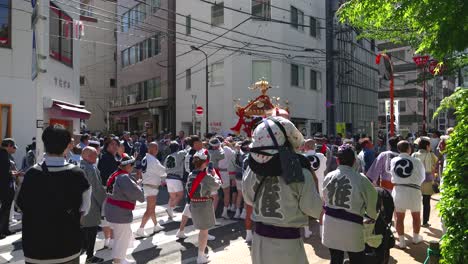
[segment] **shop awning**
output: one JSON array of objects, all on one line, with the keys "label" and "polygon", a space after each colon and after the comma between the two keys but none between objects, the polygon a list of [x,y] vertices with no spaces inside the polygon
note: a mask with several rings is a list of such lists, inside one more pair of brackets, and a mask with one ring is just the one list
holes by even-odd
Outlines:
[{"label": "shop awning", "polygon": [[53,109],[58,112],[61,116],[66,117],[76,118],[83,119],[89,119],[91,115],[91,112],[90,112],[83,107],[85,106],[70,103],[58,100],[53,100],[53,102],[52,109]]}]

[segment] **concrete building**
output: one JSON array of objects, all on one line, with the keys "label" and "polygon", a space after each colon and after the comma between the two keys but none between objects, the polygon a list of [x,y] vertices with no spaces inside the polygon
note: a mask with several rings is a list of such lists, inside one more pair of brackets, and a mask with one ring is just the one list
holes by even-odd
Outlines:
[{"label": "concrete building", "polygon": [[[291,119],[306,136],[318,131],[325,132],[325,38],[324,21],[325,1],[267,1],[263,0],[243,1],[226,0],[223,2],[187,0],[177,6],[177,53],[176,87],[177,91],[177,130],[183,130],[187,133],[193,133],[194,105],[203,106],[205,113],[202,118],[197,119],[196,133],[205,134],[208,121],[208,131],[226,135],[233,132],[229,129],[234,126],[238,120],[233,108],[237,103],[244,105],[259,95],[258,91],[252,91],[247,88],[261,78],[265,78],[273,87],[267,93],[274,98],[280,98],[279,103],[284,106],[289,105]],[[206,108],[206,83],[205,56],[203,52],[207,54],[208,72],[208,112]]]},{"label": "concrete building", "polygon": [[85,105],[87,109],[93,113],[90,119],[85,122],[85,129],[91,131],[107,131],[109,128],[109,120],[108,114],[110,98],[116,97],[117,93],[116,65],[117,59],[117,40],[115,32],[117,28],[117,19],[115,14],[117,10],[116,1],[102,0],[82,0],[80,13],[82,22],[85,29],[85,41],[80,42],[80,104]]},{"label": "concrete building", "polygon": [[165,0],[161,1],[157,0],[135,1],[131,0],[117,0],[117,12],[121,22],[117,36],[117,97],[112,99],[110,110],[112,130],[119,132],[125,130],[143,132],[154,135],[163,130],[175,131],[175,85],[174,81],[175,59],[175,43],[173,34],[175,27],[175,1]]},{"label": "concrete building", "polygon": [[[34,9],[29,1],[20,1],[0,0],[0,88],[1,92],[0,103],[2,112],[1,117],[0,138],[13,137],[17,140],[19,147],[16,157],[17,162],[21,163],[21,158],[25,155],[24,148],[31,143],[32,136],[37,138],[37,153],[42,154],[43,147],[41,140],[41,135],[44,127],[48,125],[61,124],[75,134],[80,134],[80,119],[88,119],[91,113],[79,104],[79,89],[80,55],[79,43],[80,39],[79,14],[79,4],[71,2],[64,5],[56,1],[39,1]],[[33,26],[31,31],[31,22]]]},{"label": "concrete building", "polygon": [[[414,49],[408,46],[398,45],[392,43],[384,42],[378,44],[378,49],[386,52],[391,56],[394,67],[395,81],[394,87],[395,89],[394,96],[396,101],[398,101],[399,121],[397,132],[405,136],[409,133],[414,133],[422,131],[424,113],[423,84],[419,79],[423,80],[423,72],[422,68],[418,68],[412,59],[416,55]],[[427,68],[424,74],[428,80],[426,82],[426,132],[433,130],[444,130],[448,127],[454,125],[455,120],[452,112],[445,113],[435,120],[432,119],[433,114],[440,104],[440,100],[454,92],[455,86],[455,78],[449,76],[443,77],[433,77]],[[389,101],[389,81],[383,80],[379,90],[379,128],[385,130],[386,123],[385,112],[385,101]]]}]

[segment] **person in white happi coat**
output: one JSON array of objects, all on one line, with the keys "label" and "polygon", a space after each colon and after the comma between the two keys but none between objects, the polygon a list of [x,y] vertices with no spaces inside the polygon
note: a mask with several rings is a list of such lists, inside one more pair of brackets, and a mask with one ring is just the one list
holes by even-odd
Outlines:
[{"label": "person in white happi coat", "polygon": [[359,264],[364,263],[364,251],[365,247],[364,226],[364,214],[375,220],[377,216],[376,207],[378,194],[369,179],[352,168],[356,158],[355,153],[351,145],[346,144],[339,147],[337,155],[339,165],[337,169],[327,174],[323,184],[324,212],[323,225],[322,244],[329,248],[331,256],[331,264],[343,264],[344,254],[345,250],[348,254],[351,264]]},{"label": "person in white happi coat", "polygon": [[[315,147],[316,149],[316,143],[314,139],[307,139],[304,143],[304,148],[303,146],[304,154],[308,159],[310,161],[312,170],[314,171],[318,181],[318,190],[321,198],[323,194],[322,188],[325,175],[324,176],[327,165],[327,159],[324,154],[320,153],[321,152],[316,152]],[[312,233],[308,225],[304,229],[304,237],[309,238],[312,234]],[[320,224],[320,230],[323,228]]]},{"label": "person in white happi coat", "polygon": [[281,117],[270,117],[258,125],[253,134],[253,143],[248,161],[249,167],[244,174],[242,187],[245,203],[253,206],[252,220],[256,223],[255,233],[253,237],[251,255],[253,264],[266,263],[292,263],[299,264],[308,263],[303,241],[301,238],[300,229],[308,224],[309,217],[318,218],[322,209],[322,202],[318,193],[317,185],[310,169],[310,162],[301,154],[294,152],[303,144],[303,137],[299,130],[288,120]]},{"label": "person in white happi coat", "polygon": [[420,215],[422,194],[421,191],[421,185],[425,179],[425,170],[423,164],[416,158],[410,156],[411,152],[411,147],[408,141],[402,140],[397,145],[400,155],[391,160],[392,183],[395,185],[392,191],[392,196],[394,200],[396,215],[396,229],[399,236],[397,247],[402,248],[406,248],[406,244],[404,236],[404,219],[406,210],[410,210],[413,218],[413,235],[412,242],[415,244],[422,242],[422,238],[419,234],[421,223]]},{"label": "person in white happi coat", "polygon": [[157,222],[155,210],[156,206],[157,198],[159,191],[159,187],[161,183],[161,178],[166,178],[166,169],[155,156],[158,154],[158,144],[154,142],[149,143],[148,152],[141,162],[141,167],[143,174],[143,179],[142,179],[144,195],[145,195],[147,203],[147,207],[142,219],[141,225],[137,231],[136,235],[142,237],[146,236],[144,228],[150,217],[154,224],[153,232],[155,233],[160,231],[165,228]]}]

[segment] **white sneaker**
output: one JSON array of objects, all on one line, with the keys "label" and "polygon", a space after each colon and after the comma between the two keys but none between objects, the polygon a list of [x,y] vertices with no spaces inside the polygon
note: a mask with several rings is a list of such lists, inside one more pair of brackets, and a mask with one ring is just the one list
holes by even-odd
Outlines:
[{"label": "white sneaker", "polygon": [[236,211],[236,206],[233,204],[232,203],[228,210],[234,212]]},{"label": "white sneaker", "polygon": [[312,233],[309,228],[310,227],[304,227],[304,237],[306,238],[310,238],[312,234]]},{"label": "white sneaker", "polygon": [[400,248],[401,249],[405,249],[406,247],[406,243],[404,237],[402,237],[404,236],[400,237],[398,242],[396,243],[396,247]]},{"label": "white sneaker", "polygon": [[188,237],[187,236],[183,231],[178,230],[176,234],[176,237],[180,239],[184,239]]},{"label": "white sneaker", "polygon": [[242,209],[242,214],[241,212],[240,218],[245,220],[246,218],[246,210],[244,209]]},{"label": "white sneaker", "polygon": [[412,240],[413,244],[418,244],[422,242],[423,240],[422,236],[418,234],[414,233],[413,236]]},{"label": "white sneaker", "polygon": [[161,224],[158,224],[154,226],[153,231],[156,233],[161,231],[165,229],[165,227],[160,225]]},{"label": "white sneaker", "polygon": [[223,212],[221,216],[222,218],[229,219],[228,212],[228,207],[224,207]]},{"label": "white sneaker", "polygon": [[246,230],[246,237],[245,241],[247,242],[251,242],[253,237],[252,234],[252,230]]},{"label": "white sneaker", "polygon": [[217,238],[215,236],[208,234],[208,241],[213,241]]},{"label": "white sneaker", "polygon": [[240,209],[236,209],[236,212],[233,218],[235,219],[239,219],[241,214],[240,213]]},{"label": "white sneaker", "polygon": [[139,237],[146,237],[148,236],[145,231],[144,228],[138,228],[136,232],[136,236]]},{"label": "white sneaker", "polygon": [[166,211],[168,215],[169,219],[173,219],[174,217],[173,209],[169,207],[169,208],[166,209]]},{"label": "white sneaker", "polygon": [[197,264],[209,263],[210,261],[204,254],[202,255],[199,254],[197,258]]}]

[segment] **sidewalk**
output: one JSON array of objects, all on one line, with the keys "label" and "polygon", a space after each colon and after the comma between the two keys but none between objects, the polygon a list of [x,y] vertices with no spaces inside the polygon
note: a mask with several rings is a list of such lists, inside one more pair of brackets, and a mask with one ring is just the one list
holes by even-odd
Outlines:
[{"label": "sidewalk", "polygon": [[[442,229],[438,213],[435,208],[440,196],[434,194],[431,203],[432,210],[430,220],[431,227],[427,228],[421,228],[420,234],[424,237],[424,242],[414,246],[411,242],[412,230],[412,219],[410,214],[408,211],[405,218],[405,231],[408,248],[406,250],[402,250],[395,248],[391,249],[390,255],[391,255],[389,263],[403,263],[407,264],[414,263],[423,263],[426,257],[426,253],[429,241],[435,240],[439,240],[442,235]],[[226,264],[230,263],[243,264],[251,264],[249,247],[241,238],[236,241],[232,241],[232,243],[221,251],[212,253],[210,255],[211,263],[221,263]],[[305,247],[308,258],[310,264],[329,264],[329,252],[327,248],[322,245],[318,236],[314,235],[305,241]],[[312,231],[316,234],[318,231],[318,224]]]}]

